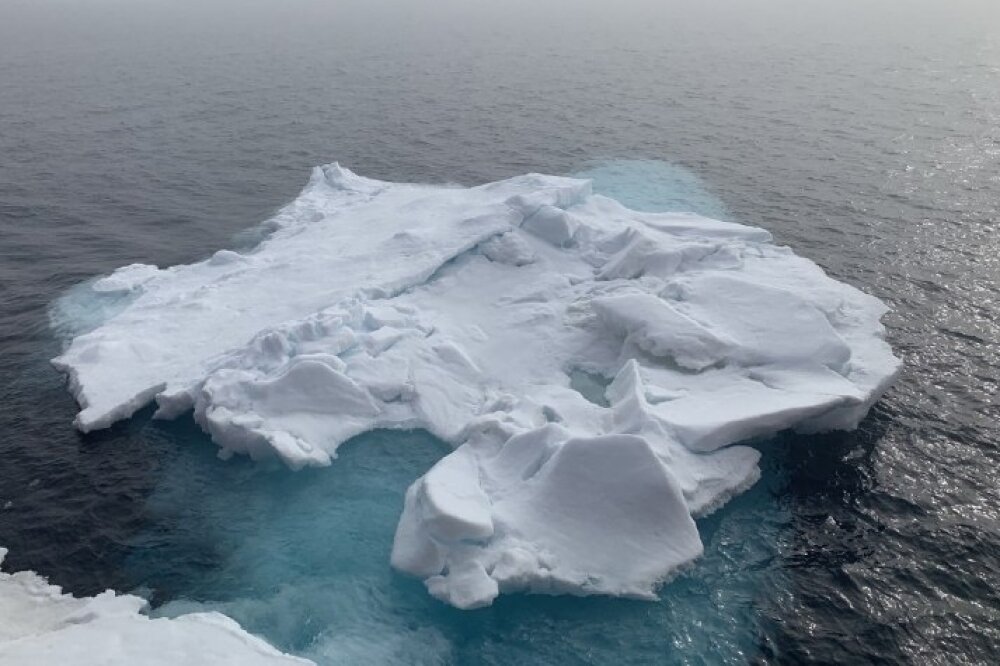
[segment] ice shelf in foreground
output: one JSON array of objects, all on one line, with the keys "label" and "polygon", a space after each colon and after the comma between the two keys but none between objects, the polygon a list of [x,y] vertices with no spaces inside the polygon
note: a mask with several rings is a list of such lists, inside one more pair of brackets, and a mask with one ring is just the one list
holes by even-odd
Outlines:
[{"label": "ice shelf in foreground", "polygon": [[82,407],[76,423],[84,431],[108,426],[155,399],[160,418],[190,411],[226,455],[277,456],[292,467],[329,464],[341,442],[373,428],[425,428],[456,448],[409,489],[391,557],[395,568],[422,577],[433,595],[462,609],[487,605],[502,591],[653,596],[656,586],[703,551],[693,518],[713,510],[758,479],[758,452],[738,442],[792,428],[807,432],[853,428],[894,378],[899,364],[883,338],[881,302],[826,276],[815,264],[771,243],[767,231],[687,214],[639,213],[591,192],[589,181],[533,174],[472,188],[396,184],[365,179],[335,164],[316,169],[303,193],[275,217],[272,234],[248,254],[221,251],[201,263],[164,269],[141,265],[128,266],[93,284],[94,298],[110,294],[128,303],[95,330],[76,337],[54,364],[69,374],[71,389]]},{"label": "ice shelf in foreground", "polygon": [[[260,639],[249,634],[230,618],[215,612],[187,614],[173,619],[152,619],[139,613],[147,602],[138,597],[108,591],[93,597],[73,598],[35,573],[26,571],[12,574],[0,573],[0,664],[75,664],[132,664],[144,666],[194,664],[246,666],[311,666],[312,662],[281,653]],[[6,554],[6,549],[0,548],[0,565]]]}]

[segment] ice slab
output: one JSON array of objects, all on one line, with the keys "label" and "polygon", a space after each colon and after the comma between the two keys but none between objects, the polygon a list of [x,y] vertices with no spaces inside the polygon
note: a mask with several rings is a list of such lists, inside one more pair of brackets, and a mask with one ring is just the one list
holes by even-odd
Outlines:
[{"label": "ice slab", "polygon": [[[650,597],[658,585],[702,552],[694,521],[756,482],[758,453],[738,442],[792,428],[808,431],[854,427],[895,376],[900,364],[883,338],[881,302],[826,276],[816,265],[771,242],[766,230],[686,214],[637,212],[591,191],[589,181],[533,174],[471,188],[388,183],[366,179],[335,164],[317,168],[300,196],[276,216],[271,236],[245,255],[224,250],[199,263],[162,269],[132,265],[92,284],[96,292],[128,295],[105,323],[75,338],[54,364],[66,372],[81,408],[76,424],[84,431],[107,426],[155,399],[164,419],[189,410],[227,455],[279,458],[292,467],[329,464],[343,441],[373,428],[425,429],[456,447],[408,491],[392,554],[394,567],[424,578],[432,595],[464,609],[489,604],[500,593],[518,591]],[[582,372],[609,382],[602,401],[574,390],[572,377]]]},{"label": "ice slab", "polygon": [[[145,666],[188,664],[248,666],[310,666],[313,662],[285,654],[245,631],[233,620],[217,612],[190,613],[173,619],[152,619],[141,613],[146,601],[133,595],[118,595],[110,590],[94,597],[74,598],[32,571],[12,573],[0,572],[0,664],[51,664]],[[0,547],[0,565],[7,550]]]}]

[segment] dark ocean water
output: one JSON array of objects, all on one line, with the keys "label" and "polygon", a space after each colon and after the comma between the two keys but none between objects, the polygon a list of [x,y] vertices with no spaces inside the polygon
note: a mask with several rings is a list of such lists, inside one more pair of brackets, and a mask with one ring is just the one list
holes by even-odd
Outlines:
[{"label": "dark ocean water", "polygon": [[[995,663],[1000,653],[1000,235],[1000,3],[743,0],[595,3],[509,2],[475,10],[457,2],[225,2],[3,0],[0,4],[0,543],[11,549],[8,565],[37,570],[75,593],[143,589],[165,613],[195,602],[225,610],[286,649],[348,662],[500,663],[823,662]],[[659,603],[514,597],[478,614],[453,612],[426,598],[419,584],[388,571],[388,544],[405,486],[442,455],[439,443],[418,433],[395,438],[376,433],[351,445],[333,468],[297,474],[214,457],[213,445],[188,421],[155,423],[147,411],[106,431],[82,437],[70,426],[76,407],[47,361],[60,350],[60,334],[50,326],[50,307],[76,283],[134,261],[173,265],[252,239],[245,232],[297,194],[312,166],[334,160],[378,179],[474,184],[531,171],[571,173],[633,163],[661,164],[681,200],[766,229],[833,275],[885,300],[890,341],[906,363],[902,377],[855,433],[781,438],[766,444],[763,483],[700,525],[708,553],[697,569],[664,588]]]}]

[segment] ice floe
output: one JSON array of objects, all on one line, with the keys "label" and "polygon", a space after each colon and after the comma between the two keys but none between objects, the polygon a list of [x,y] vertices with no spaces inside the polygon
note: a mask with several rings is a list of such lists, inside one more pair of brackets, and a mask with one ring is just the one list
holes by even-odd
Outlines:
[{"label": "ice floe", "polygon": [[[246,632],[233,620],[217,612],[190,613],[173,619],[154,619],[140,613],[147,603],[142,598],[108,591],[92,597],[75,598],[32,571],[23,571],[11,574],[0,571],[0,664],[68,664],[81,665],[138,664],[144,666],[192,664],[247,666],[310,666],[312,662],[285,654]],[[0,565],[8,552],[0,547]]]},{"label": "ice floe", "polygon": [[[683,213],[642,213],[591,192],[589,181],[532,174],[471,188],[389,183],[367,179],[334,164],[316,169],[303,193],[272,220],[273,232],[250,253],[222,251],[199,263],[168,268],[130,265],[93,284],[94,298],[114,296],[119,304],[106,322],[75,338],[54,364],[66,373],[81,409],[75,424],[84,431],[105,427],[155,400],[162,418],[190,411],[226,455],[277,457],[293,468],[330,464],[340,443],[375,428],[425,429],[456,447],[408,491],[391,558],[395,568],[424,578],[431,594],[462,609],[489,605],[498,594],[517,591],[652,597],[657,586],[703,551],[693,518],[706,514],[755,482],[758,452],[740,442],[792,428],[807,432],[854,427],[892,381],[900,364],[883,338],[880,301],[826,276],[816,265],[773,243],[765,230]],[[582,373],[605,387],[603,396],[583,395],[572,379]]]}]

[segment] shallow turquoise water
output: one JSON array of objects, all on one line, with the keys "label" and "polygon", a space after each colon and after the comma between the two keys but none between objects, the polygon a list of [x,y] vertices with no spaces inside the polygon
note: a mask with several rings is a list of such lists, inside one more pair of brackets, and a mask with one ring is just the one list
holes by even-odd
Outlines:
[{"label": "shallow turquoise water", "polygon": [[756,652],[758,637],[755,613],[759,601],[782,591],[777,553],[788,518],[777,500],[784,478],[775,465],[781,453],[766,456],[764,480],[716,514],[699,522],[707,553],[695,566],[664,587],[657,603],[613,599],[527,596],[501,597],[493,607],[469,612],[455,610],[429,598],[420,582],[391,571],[388,558],[405,488],[449,449],[424,432],[374,432],[350,441],[330,468],[295,472],[242,459],[220,461],[192,423],[154,426],[178,444],[147,507],[155,528],[137,537],[128,566],[136,580],[145,580],[160,615],[207,609],[220,610],[283,649],[328,663],[742,663]]},{"label": "shallow turquoise water", "polygon": [[[127,569],[164,616],[206,608],[222,611],[281,648],[326,663],[743,663],[758,651],[757,602],[783,592],[777,554],[789,517],[776,498],[784,482],[778,464],[781,454],[766,457],[764,479],[749,492],[699,524],[707,553],[697,564],[663,588],[658,603],[599,598],[503,596],[491,608],[468,612],[451,609],[428,596],[421,582],[395,573],[388,564],[394,530],[402,507],[404,490],[450,449],[425,432],[373,432],[346,443],[331,468],[295,471],[241,459],[218,461],[213,445],[188,418],[175,424],[148,423],[169,450],[146,508],[149,527],[134,539]],[[657,161],[619,161],[596,164],[579,175],[594,179],[595,189],[637,208],[652,210],[695,210],[724,217],[724,207],[691,173]]]},{"label": "shallow turquoise water", "polygon": [[577,172],[573,176],[592,180],[594,192],[614,198],[635,210],[657,212],[663,211],[694,212],[716,219],[729,220],[733,219],[723,201],[696,175],[688,169],[661,160],[639,159],[615,159],[596,162]]}]

